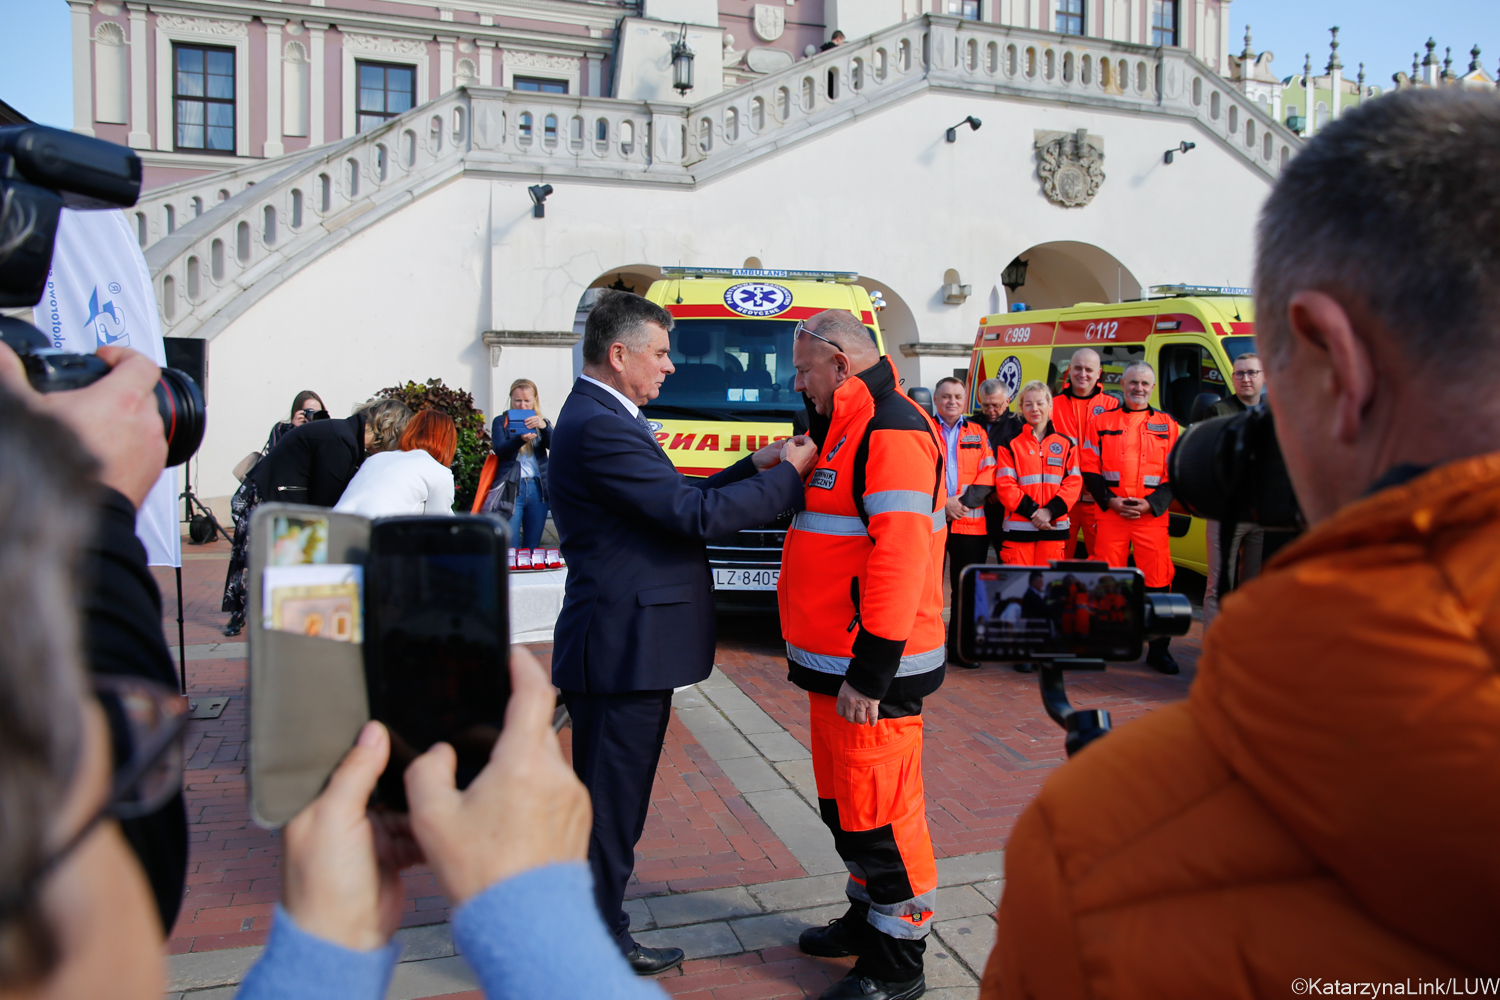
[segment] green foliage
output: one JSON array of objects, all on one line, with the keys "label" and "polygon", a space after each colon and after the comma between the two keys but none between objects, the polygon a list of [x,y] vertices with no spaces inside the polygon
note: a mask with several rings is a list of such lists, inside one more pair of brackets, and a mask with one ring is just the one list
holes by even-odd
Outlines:
[{"label": "green foliage", "polygon": [[433,378],[422,384],[409,381],[405,385],[386,388],[376,393],[376,398],[399,399],[415,413],[429,408],[450,415],[455,421],[457,433],[457,449],[452,467],[455,483],[455,512],[466,513],[471,509],[483,464],[492,449],[484,414],[475,407],[472,395],[464,390],[446,387],[441,379]]}]

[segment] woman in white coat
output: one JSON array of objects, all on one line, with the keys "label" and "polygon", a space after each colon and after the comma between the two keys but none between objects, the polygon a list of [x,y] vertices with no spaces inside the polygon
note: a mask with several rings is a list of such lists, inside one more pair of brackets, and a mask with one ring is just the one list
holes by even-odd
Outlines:
[{"label": "woman in white coat", "polygon": [[369,518],[416,514],[451,514],[455,497],[454,477],[450,467],[456,451],[456,427],[450,415],[434,410],[424,410],[412,417],[400,439],[400,450],[372,454],[365,460],[333,509],[338,512],[355,513]]}]

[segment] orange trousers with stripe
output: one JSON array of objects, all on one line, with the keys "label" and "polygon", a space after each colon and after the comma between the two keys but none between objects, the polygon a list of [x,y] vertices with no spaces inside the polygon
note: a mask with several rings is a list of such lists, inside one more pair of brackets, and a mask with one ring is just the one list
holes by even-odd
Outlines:
[{"label": "orange trousers with stripe", "polygon": [[822,816],[834,837],[836,848],[851,873],[846,892],[853,904],[868,906],[868,923],[873,929],[898,942],[918,943],[927,935],[934,913],[937,882],[934,854],[926,818],[922,766],[923,721],[920,715],[880,720],[873,727],[850,724],[836,713],[836,697],[809,693],[813,765]]},{"label": "orange trousers with stripe", "polygon": [[1091,545],[1089,557],[1107,562],[1111,566],[1125,567],[1129,556],[1133,554],[1136,567],[1143,572],[1145,586],[1153,588],[1166,588],[1173,583],[1175,568],[1171,556],[1167,514],[1128,519],[1112,511],[1102,511],[1098,517],[1096,531],[1097,552]]},{"label": "orange trousers with stripe", "polygon": [[1069,544],[1068,540],[1026,542],[1007,539],[1000,553],[1001,563],[1007,565],[1030,566],[1046,566],[1052,561],[1070,558],[1068,551]]},{"label": "orange trousers with stripe", "polygon": [[1086,503],[1081,500],[1070,509],[1068,516],[1072,525],[1066,558],[1072,559],[1076,550],[1077,539],[1081,536],[1086,552],[1086,557],[1092,559],[1102,558],[1096,555],[1096,533],[1100,509],[1096,503]]}]

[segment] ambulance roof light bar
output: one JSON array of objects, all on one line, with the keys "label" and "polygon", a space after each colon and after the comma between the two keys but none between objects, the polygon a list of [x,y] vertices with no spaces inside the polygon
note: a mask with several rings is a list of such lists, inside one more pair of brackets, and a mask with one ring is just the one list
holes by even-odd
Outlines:
[{"label": "ambulance roof light bar", "polygon": [[1189,284],[1169,284],[1163,285],[1151,286],[1149,290],[1158,295],[1175,297],[1190,296],[1238,296],[1249,297],[1253,296],[1253,289],[1246,287],[1193,285]]},{"label": "ambulance roof light bar", "polygon": [[785,280],[798,280],[832,282],[851,284],[859,279],[858,272],[731,268],[670,266],[662,268],[662,277],[672,279],[697,278],[777,278]]}]

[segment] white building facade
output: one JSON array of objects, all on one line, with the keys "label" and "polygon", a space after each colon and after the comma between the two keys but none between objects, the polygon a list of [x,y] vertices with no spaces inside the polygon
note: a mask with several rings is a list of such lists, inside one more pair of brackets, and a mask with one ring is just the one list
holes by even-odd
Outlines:
[{"label": "white building facade", "polygon": [[[210,426],[197,470],[199,493],[213,498],[233,491],[232,465],[260,443],[298,390],[312,388],[339,414],[383,386],[440,376],[494,412],[515,377],[538,382],[543,410],[555,414],[575,372],[580,310],[598,287],[646,288],[662,267],[675,264],[854,270],[889,303],[879,321],[906,384],[927,384],[965,367],[979,317],[1023,302],[1034,308],[1139,297],[1151,283],[1249,284],[1256,212],[1299,140],[1228,80],[1227,0],[870,0],[573,2],[569,0],[472,0],[422,8],[372,0],[365,6],[437,13],[427,18],[272,0],[118,4],[74,2],[90,77],[82,121],[98,135],[137,146],[156,183],[133,212],[159,292],[166,335],[207,339]],[[185,119],[173,102],[226,91],[233,76],[234,109],[203,113],[204,132],[234,120],[233,153],[175,149]],[[180,50],[202,49],[199,96],[190,72],[161,112],[160,92],[136,84],[162,77],[131,43],[181,69]],[[694,50],[694,87],[681,95],[671,85],[670,47],[681,38]],[[129,51],[97,57],[105,22],[118,26]],[[280,77],[279,108],[238,97]],[[1017,257],[1028,262],[1026,283],[1009,292],[1000,275]],[[528,187],[553,186],[538,219]],[[806,56],[837,28],[845,44]],[[557,17],[544,31],[517,11]],[[378,64],[381,87],[358,87]],[[1178,45],[1160,36],[1169,19]]]}]

